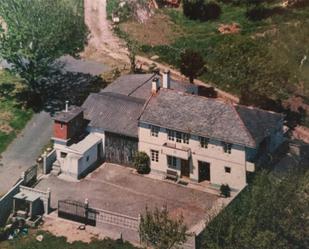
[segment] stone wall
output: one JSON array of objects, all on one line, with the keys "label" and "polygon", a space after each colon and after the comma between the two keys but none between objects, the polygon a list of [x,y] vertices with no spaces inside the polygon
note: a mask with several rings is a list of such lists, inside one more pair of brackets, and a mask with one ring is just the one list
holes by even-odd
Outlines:
[{"label": "stone wall", "polygon": [[13,197],[19,192],[21,184],[23,184],[24,180],[22,179],[20,179],[7,193],[7,194],[3,196],[0,200],[0,227],[5,225],[6,222],[12,210],[13,206]]}]

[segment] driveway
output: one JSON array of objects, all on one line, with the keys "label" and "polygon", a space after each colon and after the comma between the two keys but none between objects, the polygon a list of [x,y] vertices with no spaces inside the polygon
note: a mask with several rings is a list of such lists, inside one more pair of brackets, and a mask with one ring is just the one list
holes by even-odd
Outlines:
[{"label": "driveway", "polygon": [[112,164],[105,164],[79,182],[71,182],[65,181],[53,176],[42,179],[35,188],[46,191],[47,187],[51,189],[52,200],[51,204],[53,208],[57,208],[58,200],[71,199],[84,202],[87,197],[91,207],[108,210],[135,217],[144,212],[147,205],[150,208],[167,206],[172,216],[183,215],[187,225],[191,227],[204,219],[207,211],[210,210],[218,199],[216,195],[188,188],[164,181],[151,179],[132,173],[132,169]]},{"label": "driveway", "polygon": [[4,153],[2,153],[2,159],[0,159],[0,193],[6,193],[16,182],[20,177],[23,171],[27,169],[31,166],[35,164],[36,159],[40,154],[42,149],[49,141],[52,135],[52,126],[53,122],[49,114],[45,112],[40,112],[42,113],[35,114],[23,130],[13,142],[12,142]]}]

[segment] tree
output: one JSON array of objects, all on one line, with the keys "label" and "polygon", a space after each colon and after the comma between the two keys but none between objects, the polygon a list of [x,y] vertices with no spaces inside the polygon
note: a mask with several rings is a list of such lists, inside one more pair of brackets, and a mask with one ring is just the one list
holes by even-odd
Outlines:
[{"label": "tree", "polygon": [[11,70],[25,80],[29,90],[36,93],[40,93],[40,81],[49,71],[52,66],[55,66],[56,59],[66,54],[76,55],[78,52],[82,51],[87,38],[87,29],[84,22],[83,9],[83,0],[1,0],[0,11],[0,15],[3,20],[2,28],[0,28],[0,58],[4,59],[11,64]]},{"label": "tree", "polygon": [[206,21],[215,19],[219,18],[219,17],[221,13],[221,9],[220,5],[216,2],[215,1],[195,0],[184,0],[183,3],[183,11],[185,16],[193,20],[197,20]]},{"label": "tree", "polygon": [[183,219],[182,215],[178,220],[173,220],[169,218],[169,213],[167,207],[163,207],[162,211],[157,208],[152,212],[147,208],[145,214],[141,218],[139,230],[141,241],[148,243],[155,249],[169,249],[175,246],[178,246],[186,242],[187,231],[187,227],[183,223]]},{"label": "tree", "polygon": [[144,152],[137,152],[134,157],[134,165],[136,169],[139,174],[146,174],[150,173],[150,169],[149,162],[150,160],[148,155]]},{"label": "tree", "polygon": [[190,83],[194,84],[194,79],[199,76],[203,73],[205,69],[204,66],[205,63],[203,57],[197,52],[193,50],[189,49],[188,48],[185,52],[181,54],[180,63],[180,69],[181,73],[188,77],[190,82]]},{"label": "tree", "polygon": [[297,249],[308,248],[309,244],[309,222],[307,218],[309,214],[308,203],[309,170],[305,168],[295,170],[279,178],[265,172],[259,172],[252,184],[245,190],[225,209],[208,224],[206,230],[203,235],[203,248],[208,249],[230,249],[255,248],[260,249],[273,248],[276,244],[275,248],[286,249],[290,248]]}]

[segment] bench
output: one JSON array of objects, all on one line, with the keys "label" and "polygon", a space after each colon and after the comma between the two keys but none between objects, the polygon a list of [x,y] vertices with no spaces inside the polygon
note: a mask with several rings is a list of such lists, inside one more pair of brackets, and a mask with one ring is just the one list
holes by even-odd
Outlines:
[{"label": "bench", "polygon": [[171,170],[167,170],[166,175],[166,179],[168,179],[176,181],[178,180],[178,176],[177,171]]}]

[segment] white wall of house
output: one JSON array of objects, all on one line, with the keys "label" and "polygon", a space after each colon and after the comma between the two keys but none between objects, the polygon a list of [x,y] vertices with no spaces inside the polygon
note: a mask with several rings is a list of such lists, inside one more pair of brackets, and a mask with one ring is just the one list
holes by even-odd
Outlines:
[{"label": "white wall of house", "polygon": [[101,129],[92,127],[89,127],[88,125],[87,130],[88,132],[93,134],[102,139],[102,143],[100,155],[103,157],[104,157],[105,153],[105,131]]},{"label": "white wall of house", "polygon": [[[164,174],[168,168],[167,160],[167,156],[164,152],[163,144],[167,143],[175,145],[175,156],[178,152],[177,149],[191,149],[191,156],[189,160],[190,166],[190,179],[194,181],[199,181],[199,176],[198,161],[201,161],[210,163],[210,182],[217,185],[228,184],[233,188],[240,189],[246,185],[246,155],[244,146],[234,145],[232,147],[231,154],[224,152],[221,142],[211,139],[210,140],[207,148],[201,148],[199,137],[194,135],[190,135],[189,144],[180,143],[168,140],[167,130],[164,128],[160,128],[160,132],[158,133],[158,137],[151,136],[151,132],[148,124],[140,123],[139,128],[139,151],[145,151],[151,159],[151,150],[159,151],[159,161],[157,162],[151,161],[151,167],[154,172],[160,172]],[[178,159],[175,167],[180,177],[181,167],[181,163]],[[231,169],[230,173],[225,172],[225,167],[229,167]]]},{"label": "white wall of house", "polygon": [[[57,159],[60,165],[62,174],[67,175],[76,179],[78,179],[80,175],[81,174],[91,166],[98,161],[98,144],[99,143],[95,144],[90,148],[82,154],[72,150],[68,147],[64,145],[59,144],[55,144],[54,147],[56,151],[57,155]],[[64,158],[61,154],[66,152],[66,156]]]},{"label": "white wall of house", "polygon": [[82,157],[78,160],[78,176],[81,174],[91,166],[95,163],[97,162],[98,158],[98,144],[93,145],[90,149],[85,152],[84,153]]}]

